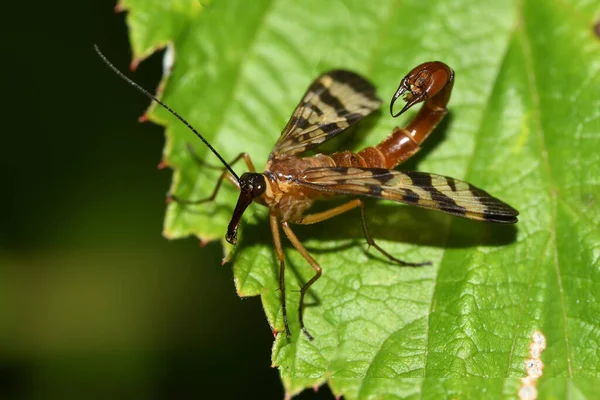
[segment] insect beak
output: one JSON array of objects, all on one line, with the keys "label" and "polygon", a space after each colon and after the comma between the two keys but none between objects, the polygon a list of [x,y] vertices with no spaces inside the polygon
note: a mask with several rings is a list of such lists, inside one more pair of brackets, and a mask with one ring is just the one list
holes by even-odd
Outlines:
[{"label": "insect beak", "polygon": [[238,201],[234,210],[232,218],[228,226],[226,237],[226,240],[233,245],[235,245],[237,241],[237,232],[240,221],[243,214],[246,209],[252,202],[253,198],[250,192],[244,191],[242,190],[238,199]]}]

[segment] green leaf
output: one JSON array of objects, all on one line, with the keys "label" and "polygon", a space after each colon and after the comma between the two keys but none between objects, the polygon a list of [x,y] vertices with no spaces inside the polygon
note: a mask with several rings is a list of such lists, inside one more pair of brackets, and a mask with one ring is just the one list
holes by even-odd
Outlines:
[{"label": "green leaf", "polygon": [[[193,0],[172,2],[124,0],[120,6],[131,10],[128,18],[135,57],[139,59],[170,42],[176,60],[162,92],[164,101],[188,119],[228,159],[248,151],[259,170],[308,84],[322,71],[338,67],[355,70],[374,81],[382,98],[390,99],[400,79],[417,63],[439,59],[457,71],[449,115],[416,158],[401,167],[463,178],[505,200],[521,212],[519,224],[509,227],[474,222],[396,204],[368,202],[367,218],[377,243],[396,256],[411,261],[432,260],[433,267],[399,268],[366,248],[356,211],[315,226],[293,228],[323,269],[323,277],[313,286],[304,318],[315,339],[311,343],[299,331],[297,312],[299,294],[293,290],[314,275],[306,261],[286,243],[286,288],[292,339],[278,334],[272,351],[288,394],[328,382],[334,393],[348,398],[516,398],[534,330],[542,332],[548,344],[541,357],[545,367],[537,389],[542,397],[597,398],[600,374],[600,139],[600,40],[592,29],[600,14],[600,4],[583,0],[543,1],[454,1],[270,0],[218,0],[205,7]],[[241,296],[261,296],[268,322],[276,332],[283,330],[278,288],[278,269],[264,208],[254,204],[246,214],[240,241],[232,255],[236,288]],[[190,142],[199,156],[216,166],[220,163],[192,133],[161,109],[151,108],[150,118],[167,126],[166,162],[175,169],[171,191],[182,198],[197,199],[210,195],[219,173],[197,165],[185,147]],[[164,234],[172,239],[194,235],[204,240],[223,238],[238,194],[226,182],[214,203],[192,208],[171,204],[167,211]],[[355,150],[378,142],[406,119],[394,120],[384,110],[334,144]]]}]

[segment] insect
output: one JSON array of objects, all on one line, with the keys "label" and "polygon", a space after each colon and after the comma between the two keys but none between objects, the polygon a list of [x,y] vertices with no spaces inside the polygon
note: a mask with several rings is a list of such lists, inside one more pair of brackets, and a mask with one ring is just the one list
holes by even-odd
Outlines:
[{"label": "insect", "polygon": [[[300,292],[299,319],[301,329],[309,339],[313,339],[303,322],[304,297],[311,286],[320,278],[322,271],[320,264],[311,256],[291,228],[292,224],[313,224],[327,220],[356,208],[360,208],[362,229],[367,242],[389,260],[404,266],[419,266],[429,264],[408,262],[396,258],[377,245],[368,229],[363,198],[368,197],[405,203],[479,221],[502,223],[516,223],[518,212],[507,204],[468,183],[453,178],[422,172],[392,170],[395,166],[413,156],[446,113],[454,82],[454,71],[444,63],[437,61],[424,63],[411,70],[402,80],[390,103],[390,112],[395,118],[419,102],[423,104],[414,119],[404,128],[396,127],[386,139],[374,147],[368,147],[356,153],[344,151],[328,155],[320,154],[303,157],[299,155],[328,140],[361,120],[379,108],[382,102],[376,95],[374,86],[358,74],[344,70],[335,70],[322,74],[311,84],[283,130],[270,155],[263,172],[257,172],[249,155],[243,152],[228,164],[196,129],[170,108],[117,70],[96,48],[98,53],[105,63],[122,78],[173,114],[198,136],[225,166],[210,197],[194,201],[181,199],[174,195],[170,198],[183,204],[201,204],[215,199],[223,180],[228,180],[241,191],[226,233],[226,241],[236,245],[238,228],[243,213],[253,201],[269,208],[269,221],[276,253],[280,266],[279,282],[284,324],[287,337],[292,336],[288,324],[284,281],[285,267],[280,228],[298,252],[303,256],[314,271],[314,276],[302,285]],[[339,195],[353,196],[348,202],[325,211],[311,214],[307,212],[316,200]],[[249,171],[239,177],[231,167],[243,159]],[[400,111],[394,115],[394,104],[401,96],[406,103]]]}]

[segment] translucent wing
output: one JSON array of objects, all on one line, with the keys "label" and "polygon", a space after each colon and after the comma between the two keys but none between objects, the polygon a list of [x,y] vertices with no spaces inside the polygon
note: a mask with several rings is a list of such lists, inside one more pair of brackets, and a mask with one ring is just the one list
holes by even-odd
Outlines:
[{"label": "translucent wing", "polygon": [[475,187],[468,183],[444,176],[420,172],[408,171],[401,172],[377,168],[314,168],[307,170],[302,178],[297,181],[298,184],[317,190],[341,194],[365,196],[395,201],[410,204],[429,209],[438,210],[458,216],[476,220],[503,223],[513,223],[517,222],[518,211],[484,191]]},{"label": "translucent wing", "polygon": [[334,70],[322,75],[311,84],[282,133],[274,148],[271,156],[296,154],[312,148],[324,142],[355,123],[379,108],[381,101],[375,94],[375,87],[365,79],[353,72],[342,70]]}]

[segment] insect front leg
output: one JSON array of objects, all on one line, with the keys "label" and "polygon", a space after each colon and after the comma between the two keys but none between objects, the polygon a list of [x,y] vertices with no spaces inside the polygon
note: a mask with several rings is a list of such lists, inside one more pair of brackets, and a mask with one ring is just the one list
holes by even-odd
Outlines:
[{"label": "insect front leg", "polygon": [[280,270],[279,283],[281,296],[282,310],[283,317],[286,334],[288,338],[292,336],[289,328],[287,317],[286,301],[285,294],[285,267],[284,256],[279,229],[278,221],[277,217],[274,213],[270,213],[270,224],[277,257],[280,263]]},{"label": "insect front leg", "polygon": [[[220,168],[222,172],[212,193],[209,197],[198,200],[192,200],[182,199],[173,194],[168,194],[168,201],[174,201],[180,204],[191,205],[196,205],[212,201],[214,200],[219,190],[224,179],[231,183],[239,190],[240,185],[236,178],[225,168]],[[249,154],[244,152],[239,154],[229,165],[233,165],[241,159],[243,159],[250,172],[255,172],[255,168]],[[200,160],[192,151],[193,158],[203,166],[207,166],[202,160]],[[215,167],[209,166],[210,169]]]},{"label": "insect front leg", "polygon": [[[222,167],[209,164],[198,156],[194,150],[193,146],[189,143],[187,143],[186,146],[187,149],[194,161],[203,167],[211,169],[224,170],[228,170]],[[239,154],[233,161],[229,163],[230,167],[232,165],[241,158],[243,158],[250,172],[255,172],[255,168],[249,154],[244,152]]]},{"label": "insect front leg", "polygon": [[190,143],[186,143],[186,147],[190,155],[195,162],[199,165],[204,168],[207,168],[215,170],[223,170],[223,167],[219,166],[212,165],[208,163],[198,156],[194,149],[193,145]]},{"label": "insect front leg", "polygon": [[315,272],[315,275],[301,287],[299,309],[299,321],[302,330],[309,340],[313,340],[313,337],[304,326],[303,316],[304,302],[304,298],[306,293],[312,284],[313,284],[321,277],[322,269],[320,266],[309,253],[290,228],[288,222],[283,222],[282,225],[284,232],[292,244],[296,249],[307,261],[311,266]]}]

